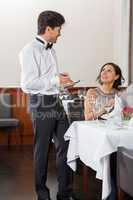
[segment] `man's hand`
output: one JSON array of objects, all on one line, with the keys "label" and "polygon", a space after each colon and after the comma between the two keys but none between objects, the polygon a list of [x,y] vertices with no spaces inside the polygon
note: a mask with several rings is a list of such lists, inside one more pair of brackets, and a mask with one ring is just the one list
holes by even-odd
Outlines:
[{"label": "man's hand", "polygon": [[60,83],[62,86],[65,85],[69,84],[73,85],[74,83],[71,79],[68,73],[64,72],[65,73],[61,73],[59,76]]}]

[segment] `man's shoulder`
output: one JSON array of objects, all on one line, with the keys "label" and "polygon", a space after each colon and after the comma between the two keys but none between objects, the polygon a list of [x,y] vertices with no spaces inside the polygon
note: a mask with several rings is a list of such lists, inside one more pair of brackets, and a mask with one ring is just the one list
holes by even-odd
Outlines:
[{"label": "man's shoulder", "polygon": [[40,48],[34,39],[33,41],[32,41],[28,43],[21,49],[20,54],[26,54],[35,52],[39,52],[40,50]]}]

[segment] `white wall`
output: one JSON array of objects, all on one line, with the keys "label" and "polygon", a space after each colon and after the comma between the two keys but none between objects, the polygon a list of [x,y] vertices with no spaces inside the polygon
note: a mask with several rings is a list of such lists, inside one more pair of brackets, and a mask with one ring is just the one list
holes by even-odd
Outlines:
[{"label": "white wall", "polygon": [[124,75],[125,81],[125,85],[127,85],[129,80],[129,68],[128,70],[129,64],[129,38],[130,20],[130,0],[117,0],[114,5],[114,38],[113,42],[114,46],[113,48],[114,54],[113,52],[114,61],[119,64],[119,65],[121,68]]},{"label": "white wall", "polygon": [[5,0],[0,2],[0,66],[0,87],[5,86],[19,86],[20,78],[20,67],[18,63],[18,54],[20,50],[24,45],[35,37],[36,33],[36,23],[38,14],[42,11],[48,9],[55,10],[62,13],[66,19],[66,23],[62,31],[62,37],[60,38],[55,46],[57,53],[59,65],[61,71],[69,71],[74,80],[81,79],[82,81],[80,85],[93,85],[99,69],[104,63],[112,61],[120,63],[121,57],[120,49],[121,49],[120,41],[121,33],[121,20],[122,10],[120,6],[122,0],[51,0],[13,0],[11,1]]}]

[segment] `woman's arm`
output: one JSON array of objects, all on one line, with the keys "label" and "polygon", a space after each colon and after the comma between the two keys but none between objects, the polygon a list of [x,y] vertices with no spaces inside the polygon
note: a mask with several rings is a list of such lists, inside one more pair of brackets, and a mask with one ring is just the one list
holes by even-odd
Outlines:
[{"label": "woman's arm", "polygon": [[93,106],[94,103],[96,98],[96,93],[95,89],[89,89],[87,92],[86,97],[84,103],[84,112],[85,120],[93,120],[94,119]]},{"label": "woman's arm", "polygon": [[96,119],[102,115],[106,113],[107,113],[106,107],[105,105],[101,106],[101,108],[96,111],[95,112],[93,108],[97,97],[96,89],[95,91],[95,89],[91,89],[89,90],[88,90],[84,104],[84,110],[85,120],[92,120]]}]

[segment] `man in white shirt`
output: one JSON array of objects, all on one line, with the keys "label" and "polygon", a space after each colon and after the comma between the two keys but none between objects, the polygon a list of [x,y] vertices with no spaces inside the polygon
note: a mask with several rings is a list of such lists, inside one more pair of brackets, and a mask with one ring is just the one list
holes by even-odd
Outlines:
[{"label": "man in white shirt", "polygon": [[64,142],[64,135],[69,125],[61,100],[59,98],[59,90],[60,86],[67,84],[74,84],[70,77],[68,73],[59,74],[57,64],[56,56],[55,51],[52,46],[57,40],[60,35],[61,28],[65,21],[64,17],[60,14],[56,12],[52,11],[44,11],[39,15],[38,20],[38,34],[36,38],[29,44],[24,47],[20,53],[19,57],[21,66],[21,87],[23,91],[29,95],[29,106],[32,118],[33,125],[34,129],[34,153],[35,175],[35,186],[38,200],[50,200],[50,193],[48,187],[46,186],[47,174],[47,169],[49,146],[53,137],[55,142],[56,152],[57,175],[58,181],[58,187],[57,200],[73,200],[77,199],[73,196],[72,181],[72,170],[68,167],[67,162],[66,154],[67,156],[68,142]]}]

